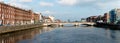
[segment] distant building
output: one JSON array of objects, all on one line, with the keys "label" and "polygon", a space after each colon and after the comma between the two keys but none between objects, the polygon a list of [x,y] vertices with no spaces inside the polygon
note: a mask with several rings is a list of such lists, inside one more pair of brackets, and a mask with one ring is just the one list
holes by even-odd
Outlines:
[{"label": "distant building", "polygon": [[44,16],[43,18],[43,22],[47,23],[51,23],[55,22],[54,17],[52,16],[47,16],[49,17]]},{"label": "distant building", "polygon": [[114,23],[116,20],[116,9],[114,9],[109,12],[110,14],[110,23]]},{"label": "distant building", "polygon": [[120,9],[117,9],[116,14],[117,12],[116,18],[116,22],[120,22]]},{"label": "distant building", "polygon": [[55,22],[58,23],[63,22],[61,20],[57,19],[56,18]]},{"label": "distant building", "polygon": [[97,20],[97,16],[91,16],[87,18],[86,21],[89,22],[96,22]]},{"label": "distant building", "polygon": [[104,19],[102,15],[99,15],[96,20],[98,22],[103,22],[103,18]]},{"label": "distant building", "polygon": [[90,22],[91,20],[90,16],[89,18],[88,16],[86,19],[87,22]]},{"label": "distant building", "polygon": [[109,12],[110,14],[110,23],[116,23],[120,21],[120,9],[114,9]]},{"label": "distant building", "polygon": [[53,16],[48,16],[51,20],[51,22],[54,22],[55,21]]},{"label": "distant building", "polygon": [[110,18],[110,17],[109,13],[105,13],[103,17],[103,22],[108,23]]},{"label": "distant building", "polygon": [[43,16],[40,12],[39,17],[39,22],[42,23],[43,17]]}]

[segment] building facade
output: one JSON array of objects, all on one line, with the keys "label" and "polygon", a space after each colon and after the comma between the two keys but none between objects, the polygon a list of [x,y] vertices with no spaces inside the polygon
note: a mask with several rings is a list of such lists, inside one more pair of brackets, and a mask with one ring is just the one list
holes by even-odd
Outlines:
[{"label": "building facade", "polygon": [[49,17],[44,16],[43,18],[43,22],[46,23],[51,23],[55,22],[54,17],[52,16],[47,16]]},{"label": "building facade", "polygon": [[110,18],[110,17],[109,13],[105,13],[103,17],[103,22],[108,23]]},{"label": "building facade", "polygon": [[116,22],[120,22],[120,9],[117,9],[116,14],[117,12],[116,18]]},{"label": "building facade", "polygon": [[36,14],[31,11],[32,10],[27,10],[16,7],[10,5],[0,2],[0,25],[18,25],[31,24],[32,23],[31,20],[35,21],[39,20],[39,14]]},{"label": "building facade", "polygon": [[114,9],[109,12],[110,14],[110,21],[108,22],[113,23],[116,21],[116,9]]},{"label": "building facade", "polygon": [[51,22],[55,22],[54,17],[52,16],[48,16],[51,20]]},{"label": "building facade", "polygon": [[120,21],[120,9],[114,9],[109,12],[110,14],[110,23],[116,23]]},{"label": "building facade", "polygon": [[97,22],[97,16],[91,16],[87,18],[86,21],[89,22]]},{"label": "building facade", "polygon": [[33,16],[34,14],[33,19],[34,23],[39,23],[40,21],[40,14],[34,13]]}]

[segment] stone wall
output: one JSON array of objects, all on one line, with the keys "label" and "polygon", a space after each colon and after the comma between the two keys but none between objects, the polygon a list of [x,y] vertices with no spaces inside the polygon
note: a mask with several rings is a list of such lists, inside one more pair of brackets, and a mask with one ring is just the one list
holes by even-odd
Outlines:
[{"label": "stone wall", "polygon": [[0,29],[0,34],[5,33],[17,31],[29,29],[38,27],[42,27],[42,25],[40,24],[28,24],[30,25],[26,25],[14,26],[1,26]]}]

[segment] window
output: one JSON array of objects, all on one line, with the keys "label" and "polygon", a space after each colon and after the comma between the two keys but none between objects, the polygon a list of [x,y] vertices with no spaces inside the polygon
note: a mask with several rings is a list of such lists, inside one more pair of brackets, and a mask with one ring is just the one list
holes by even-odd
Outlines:
[{"label": "window", "polygon": [[0,14],[0,18],[2,15],[3,14]]}]

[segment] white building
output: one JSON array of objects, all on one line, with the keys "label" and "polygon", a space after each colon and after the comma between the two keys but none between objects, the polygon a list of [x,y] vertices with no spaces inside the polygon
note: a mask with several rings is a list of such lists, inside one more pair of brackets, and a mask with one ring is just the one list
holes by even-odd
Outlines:
[{"label": "white building", "polygon": [[42,22],[43,18],[41,13],[40,12],[39,17],[40,22]]},{"label": "white building", "polygon": [[51,22],[55,22],[54,18],[56,18],[52,16],[48,16],[51,20]]},{"label": "white building", "polygon": [[43,22],[48,23],[56,22],[55,21],[53,16],[47,16],[49,17],[43,16]]}]

